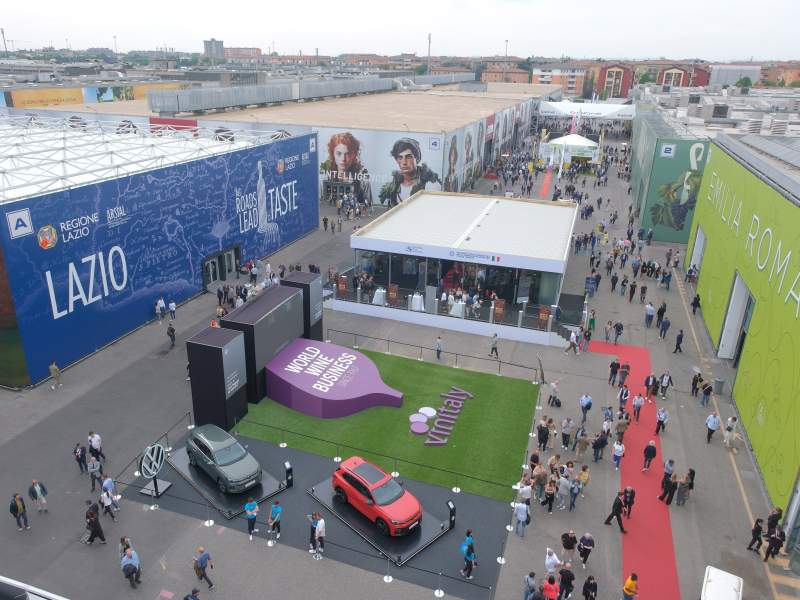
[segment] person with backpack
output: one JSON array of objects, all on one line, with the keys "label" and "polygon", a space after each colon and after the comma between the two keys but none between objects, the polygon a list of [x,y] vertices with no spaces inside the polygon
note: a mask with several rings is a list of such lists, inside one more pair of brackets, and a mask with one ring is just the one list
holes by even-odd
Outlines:
[{"label": "person with backpack", "polygon": [[614,344],[616,345],[618,344],[618,340],[621,336],[623,332],[624,328],[623,324],[622,323],[618,321],[614,326]]},{"label": "person with backpack", "polygon": [[81,443],[77,443],[73,449],[73,456],[79,467],[81,473],[88,473],[88,466],[86,457],[87,453],[86,447],[80,444]]},{"label": "person with backpack", "polygon": [[196,588],[193,588],[190,594],[186,595],[183,599],[184,600],[200,600],[199,595],[200,591]]},{"label": "person with backpack", "polygon": [[175,346],[176,336],[176,331],[172,322],[170,321],[166,332],[170,340],[170,348],[173,348]]}]

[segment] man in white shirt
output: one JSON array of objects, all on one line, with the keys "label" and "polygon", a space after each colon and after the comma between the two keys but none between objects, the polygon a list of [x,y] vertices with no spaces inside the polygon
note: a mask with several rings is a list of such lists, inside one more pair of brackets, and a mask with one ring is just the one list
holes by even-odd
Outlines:
[{"label": "man in white shirt", "polygon": [[102,439],[100,435],[91,431],[90,431],[87,439],[88,443],[89,449],[90,454],[99,461],[102,460],[103,462],[107,459],[102,450]]},{"label": "man in white shirt", "polygon": [[514,504],[514,515],[516,520],[515,525],[515,534],[524,539],[525,530],[529,513],[529,506],[523,502],[518,502]]},{"label": "man in white shirt", "polygon": [[736,416],[730,416],[726,421],[726,425],[724,431],[723,438],[724,446],[729,449],[733,448],[732,444],[736,433],[736,428],[738,420]]},{"label": "man in white shirt", "polygon": [[567,354],[570,350],[574,350],[575,355],[579,354],[579,351],[577,347],[577,336],[574,330],[571,330],[570,334],[569,343],[568,347],[565,349],[564,353]]},{"label": "man in white shirt", "polygon": [[718,416],[714,411],[706,418],[707,434],[707,443],[710,444],[713,434],[720,428],[721,422]]}]

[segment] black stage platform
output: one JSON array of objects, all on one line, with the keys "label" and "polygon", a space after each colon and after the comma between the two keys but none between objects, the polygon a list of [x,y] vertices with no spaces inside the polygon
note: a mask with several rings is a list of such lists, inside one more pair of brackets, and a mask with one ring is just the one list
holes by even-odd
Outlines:
[{"label": "black stage platform", "polygon": [[[412,558],[400,568],[393,564],[352,529],[326,512],[326,534],[325,560],[336,560],[382,575],[386,575],[388,562],[392,576],[433,590],[441,585],[449,597],[483,600],[491,600],[500,568],[495,558],[502,554],[507,532],[505,527],[510,521],[511,509],[507,503],[465,493],[454,495],[450,489],[404,478],[401,471],[401,477],[425,507],[432,508],[442,516],[447,516],[446,502],[452,498],[457,507],[458,523],[454,531]],[[306,550],[309,542],[309,525],[306,515],[320,509],[320,504],[306,492],[309,486],[330,477],[336,467],[331,457],[312,454],[292,448],[280,448],[275,444],[240,436],[240,441],[266,470],[274,474],[283,472],[285,462],[290,462],[294,471],[295,486],[285,490],[277,497],[283,506],[282,535],[274,547],[267,547],[266,520],[269,514],[269,504],[262,505],[258,520],[260,532],[254,536],[253,547],[260,551],[279,552],[286,546]],[[214,517],[208,500],[171,468],[162,470],[158,477],[171,481],[174,485],[156,501],[160,510],[172,511],[203,521]],[[472,528],[480,567],[474,572],[474,580],[466,581],[459,573],[464,563],[459,547],[467,528]],[[138,493],[138,487],[147,481],[139,479],[123,489],[123,496],[130,501],[150,505],[154,500]],[[216,525],[237,530],[244,536],[247,531],[246,518],[241,514],[232,520],[222,519]]]},{"label": "black stage platform", "polygon": [[244,505],[249,497],[254,498],[259,504],[286,489],[286,482],[278,480],[267,472],[262,465],[262,478],[260,482],[245,492],[237,494],[225,494],[219,491],[216,483],[200,468],[192,467],[189,463],[188,455],[184,446],[169,455],[167,461],[171,468],[187,482],[214,508],[222,514],[225,518],[230,520],[244,512]]},{"label": "black stage platform", "polygon": [[[320,503],[365,541],[398,566],[402,566],[436,541],[451,529],[449,517],[440,518],[423,509],[423,516],[419,527],[408,536],[394,537],[383,535],[374,524],[351,506],[336,499],[331,484],[330,476],[307,490],[308,494]],[[445,504],[442,512],[449,512]],[[411,482],[412,489],[415,483]]]}]

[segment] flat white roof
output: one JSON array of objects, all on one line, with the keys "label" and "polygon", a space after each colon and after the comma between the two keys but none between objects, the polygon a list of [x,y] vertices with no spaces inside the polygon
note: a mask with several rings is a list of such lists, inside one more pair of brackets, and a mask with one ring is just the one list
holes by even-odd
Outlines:
[{"label": "flat white roof", "polygon": [[262,144],[278,138],[280,134],[274,131],[266,132],[233,130],[222,135],[212,129],[199,127],[184,131],[174,128],[145,129],[128,122],[125,127],[114,123],[73,117],[61,119],[0,114],[0,204],[175,164]]},{"label": "flat white roof", "polygon": [[546,201],[424,191],[417,194],[351,235],[351,248],[380,251],[559,273],[565,272],[570,241],[577,213],[577,205],[568,201]]}]

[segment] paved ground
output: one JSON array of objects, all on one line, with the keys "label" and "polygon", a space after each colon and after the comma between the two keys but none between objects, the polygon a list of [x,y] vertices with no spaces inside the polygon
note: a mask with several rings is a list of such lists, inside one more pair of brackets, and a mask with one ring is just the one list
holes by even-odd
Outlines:
[{"label": "paved ground", "polygon": [[[286,547],[249,546],[243,534],[224,528],[205,528],[199,520],[164,511],[150,511],[132,503],[124,506],[118,523],[106,527],[109,546],[86,547],[76,542],[82,531],[83,502],[90,487],[71,459],[71,447],[93,429],[103,434],[112,474],[182,416],[191,406],[185,374],[186,356],[182,344],[170,352],[164,326],[153,322],[64,373],[64,388],[53,394],[47,385],[21,393],[0,392],[0,486],[8,498],[13,491],[25,492],[32,476],[43,480],[50,489],[50,513],[40,517],[33,512],[30,532],[18,533],[8,517],[0,553],[1,573],[76,599],[137,595],[149,598],[183,598],[193,583],[189,553],[200,543],[210,548],[217,561],[216,577],[220,598],[254,597],[262,590],[278,590],[285,598],[328,597],[429,598],[436,581],[425,588],[396,580],[387,586],[377,574],[331,560],[314,563],[306,553]],[[692,292],[679,283],[668,292],[651,287],[651,297],[666,299],[672,324],[667,343],[657,339],[656,330],[643,328],[642,305],[625,303],[610,295],[606,278],[590,306],[598,312],[598,323],[620,318],[626,325],[623,343],[648,347],[657,373],[669,367],[677,385],[668,402],[671,425],[661,441],[666,454],[676,459],[679,472],[693,466],[697,471],[697,491],[685,507],[672,507],[672,526],[682,597],[697,597],[704,567],[709,563],[743,576],[747,598],[798,597],[793,579],[785,576],[778,563],[768,571],[745,547],[753,514],[765,516],[769,507],[752,458],[744,446],[737,455],[726,452],[719,440],[707,447],[704,436],[705,412],[687,394],[693,366],[730,381],[733,373],[714,356],[699,318],[692,320],[685,306]],[[593,467],[590,487],[574,514],[558,513],[550,517],[537,509],[524,541],[509,534],[496,598],[519,597],[522,575],[532,570],[542,574],[545,546],[558,547],[559,534],[568,529],[594,532],[598,545],[587,571],[599,579],[602,599],[618,599],[621,574],[619,533],[601,525],[619,480],[608,462]],[[601,355],[566,356],[557,349],[506,342],[500,345],[501,359],[533,366],[540,355],[548,378],[559,378],[564,405],[557,417],[577,413],[576,398],[586,390],[595,397],[595,407],[613,403],[613,392],[606,383],[608,357]],[[347,224],[342,233],[315,232],[269,259],[273,266],[287,262],[316,263],[325,271],[328,265],[349,264]],[[328,328],[431,346],[437,331],[390,321],[325,311]],[[114,540],[129,534],[143,559],[145,586],[135,593],[120,577]],[[176,323],[180,342],[207,325],[217,300],[208,294],[180,307]],[[477,355],[488,352],[488,341],[465,334],[444,334],[445,347]],[[564,291],[580,287],[589,260],[584,256],[572,257]],[[623,216],[627,209],[625,187],[612,178],[607,189],[589,195],[611,196]],[[728,394],[715,399],[723,418],[734,413]],[[685,329],[684,354],[671,354],[677,329]],[[647,527],[647,514],[634,515],[630,527]],[[655,245],[646,251],[661,261],[665,248]],[[591,426],[598,428],[598,410],[593,411]],[[470,368],[493,368],[473,360]],[[579,232],[589,225],[579,221]],[[496,558],[480,555],[481,562]]]}]

